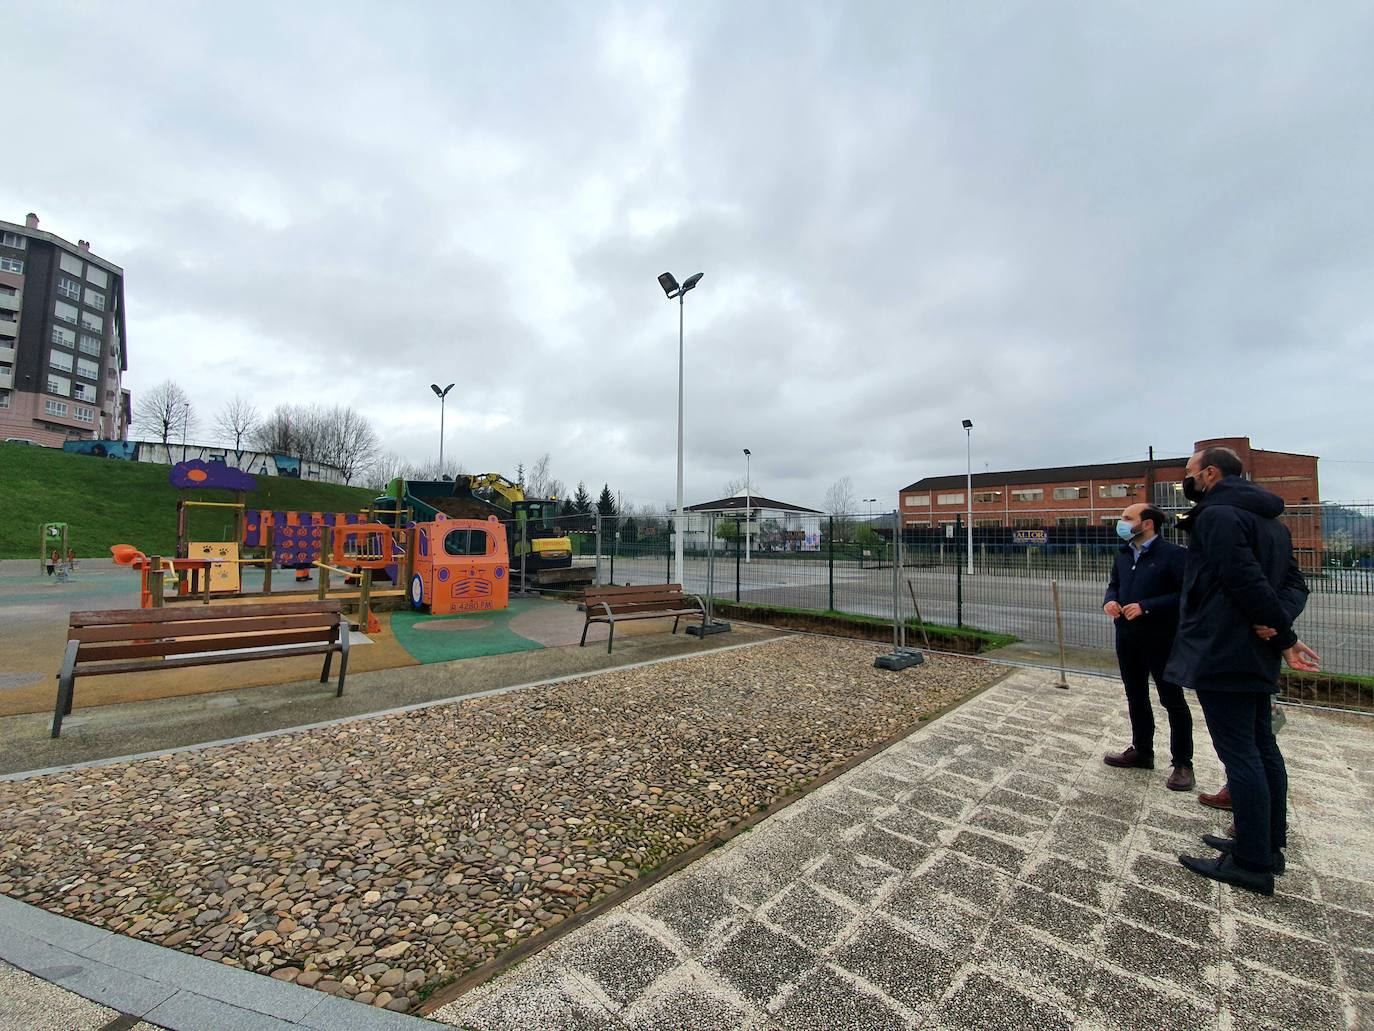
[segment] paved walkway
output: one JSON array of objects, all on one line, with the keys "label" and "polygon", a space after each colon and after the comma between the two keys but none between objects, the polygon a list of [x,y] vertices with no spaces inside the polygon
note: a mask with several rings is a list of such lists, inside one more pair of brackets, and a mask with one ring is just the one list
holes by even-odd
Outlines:
[{"label": "paved walkway", "polygon": [[[435,1014],[442,1021],[472,1029],[709,1028],[868,1029],[1109,1028],[1354,1028],[1374,1023],[1374,725],[1369,719],[1290,709],[1282,739],[1293,781],[1292,846],[1277,897],[1267,899],[1206,881],[1178,866],[1178,852],[1205,853],[1197,835],[1223,829],[1227,819],[1162,786],[1166,771],[1113,771],[1099,757],[1129,740],[1119,685],[1103,678],[1074,677],[1068,692],[1053,689],[1053,674],[1027,670],[1012,677],[722,849]],[[1199,723],[1199,784],[1214,789],[1223,777]]]}]

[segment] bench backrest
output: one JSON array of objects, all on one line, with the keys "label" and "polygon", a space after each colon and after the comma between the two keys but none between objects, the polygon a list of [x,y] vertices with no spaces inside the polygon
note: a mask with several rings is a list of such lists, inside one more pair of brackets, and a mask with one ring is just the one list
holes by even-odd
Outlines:
[{"label": "bench backrest", "polygon": [[596,614],[593,610],[604,604],[609,606],[612,612],[618,615],[699,607],[695,598],[684,594],[680,584],[667,584],[612,588],[588,588],[584,594],[584,605],[590,614]]},{"label": "bench backrest", "polygon": [[323,603],[198,606],[72,612],[67,640],[80,641],[77,663],[110,661],[299,644],[311,644],[332,641],[338,630],[342,608],[340,602]]},{"label": "bench backrest", "polygon": [[593,603],[607,602],[613,604],[619,601],[633,600],[639,596],[648,596],[683,595],[681,584],[671,583],[615,587],[588,587],[584,593],[584,602]]}]

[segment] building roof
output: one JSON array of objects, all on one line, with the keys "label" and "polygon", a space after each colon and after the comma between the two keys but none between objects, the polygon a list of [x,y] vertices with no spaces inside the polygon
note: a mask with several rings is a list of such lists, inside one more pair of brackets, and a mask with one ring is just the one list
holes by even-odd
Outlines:
[{"label": "building roof", "polygon": [[123,278],[124,270],[119,265],[61,237],[38,228],[31,228],[26,225],[0,220],[0,229],[30,238],[50,242],[73,254],[87,260]]},{"label": "building roof", "polygon": [[[1029,484],[1062,483],[1077,480],[1113,480],[1144,477],[1148,464],[1144,459],[1140,461],[976,473],[972,477],[972,487],[996,487]],[[942,476],[925,477],[903,488],[903,492],[940,489],[965,486],[967,479],[966,473]],[[1154,461],[1155,468],[1187,465],[1188,458],[1157,457]]]},{"label": "building roof", "polygon": [[751,509],[766,509],[805,514],[823,514],[816,510],[793,504],[777,501],[754,493],[747,499],[742,493],[735,496],[689,506],[685,506],[685,511],[694,512],[735,511],[744,511],[747,507]]}]

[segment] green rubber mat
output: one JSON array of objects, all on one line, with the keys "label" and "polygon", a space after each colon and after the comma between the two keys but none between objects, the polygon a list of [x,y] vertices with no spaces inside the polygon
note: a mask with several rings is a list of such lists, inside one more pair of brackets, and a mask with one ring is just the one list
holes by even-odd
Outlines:
[{"label": "green rubber mat", "polygon": [[433,617],[425,613],[410,611],[392,613],[390,625],[397,641],[418,663],[427,664],[468,658],[543,649],[545,645],[512,631],[509,625],[512,619],[542,606],[562,604],[534,599],[511,599],[508,610]]}]

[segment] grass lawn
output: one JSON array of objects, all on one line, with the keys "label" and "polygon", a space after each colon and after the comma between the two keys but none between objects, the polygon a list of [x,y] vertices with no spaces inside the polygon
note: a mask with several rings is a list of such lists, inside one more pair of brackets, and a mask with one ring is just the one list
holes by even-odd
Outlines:
[{"label": "grass lawn", "polygon": [[[37,559],[41,523],[62,521],[69,523],[69,540],[78,557],[108,557],[111,544],[129,543],[148,554],[172,555],[175,544],[177,490],[167,481],[170,467],[72,454],[59,450],[21,445],[0,444],[0,559]],[[258,476],[258,490],[248,495],[247,507],[315,511],[360,511],[376,497],[373,490],[278,477]],[[232,512],[222,509],[204,509],[191,512],[191,537],[200,540],[226,540],[232,535]],[[230,492],[207,490],[194,492],[197,501],[234,501]]]}]

